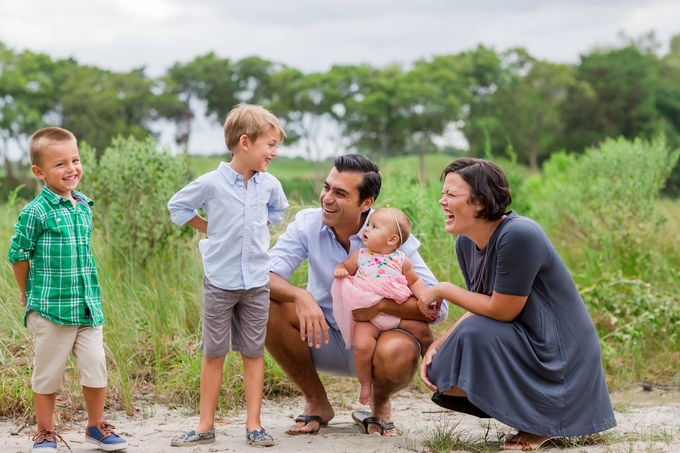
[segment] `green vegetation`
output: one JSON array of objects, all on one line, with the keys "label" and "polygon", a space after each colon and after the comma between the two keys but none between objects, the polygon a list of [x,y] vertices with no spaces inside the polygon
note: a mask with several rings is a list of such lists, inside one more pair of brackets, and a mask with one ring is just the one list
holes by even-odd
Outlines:
[{"label": "green vegetation", "polygon": [[484,453],[490,451],[485,438],[482,436],[471,435],[466,429],[458,427],[460,420],[449,427],[450,421],[445,417],[443,421],[439,423],[435,422],[435,426],[433,431],[423,435],[423,443],[432,453],[444,453],[454,451],[460,451],[476,453]]},{"label": "green vegetation", "polygon": [[[519,214],[532,216],[544,227],[570,268],[600,335],[605,369],[610,390],[626,387],[641,381],[678,383],[680,355],[680,202],[658,198],[658,192],[678,156],[662,142],[611,140],[581,155],[554,154],[541,173],[528,173],[527,168],[509,160],[497,161],[508,173]],[[98,264],[106,318],[105,331],[110,380],[109,405],[131,412],[146,401],[157,401],[192,411],[198,410],[200,351],[201,264],[198,249],[199,233],[173,226],[164,210],[168,196],[189,180],[189,164],[197,174],[215,168],[219,159],[167,155],[148,142],[129,140],[115,141],[95,166],[91,149],[82,149],[87,172],[81,189],[95,195],[93,248]],[[444,233],[442,212],[437,202],[441,195],[440,172],[452,159],[444,155],[431,155],[425,161],[427,171],[424,185],[416,175],[417,155],[380,161],[386,179],[377,206],[388,204],[404,210],[412,220],[415,233],[422,242],[421,254],[439,279],[463,285],[454,250],[454,238]],[[30,377],[32,353],[11,267],[4,258],[0,264],[0,415],[24,417],[31,413]],[[242,402],[241,361],[229,355],[219,411],[229,411]],[[276,159],[270,170],[284,182],[302,181],[313,186],[314,167],[302,160]],[[0,211],[0,242],[8,245],[17,216],[26,200],[17,198],[15,189]],[[272,359],[266,355],[266,396],[293,394],[296,390]],[[74,409],[83,407],[75,367],[71,367],[61,394]],[[271,229],[274,239],[299,209],[316,204],[316,196],[301,203],[293,199],[284,224]],[[342,403],[345,380],[328,379]],[[448,321],[436,326],[437,335],[450,325],[461,312],[454,307]],[[306,277],[303,268],[294,275],[294,284],[304,285]],[[477,445],[477,440],[465,439],[468,444]],[[142,219],[149,228],[138,228]]]},{"label": "green vegetation", "polygon": [[[174,125],[175,141],[181,149],[188,145],[198,105],[204,106],[208,120],[221,125],[232,106],[240,102],[262,104],[277,115],[287,132],[287,144],[297,143],[312,165],[313,180],[317,185],[323,176],[321,157],[348,148],[377,159],[416,155],[420,181],[426,180],[425,156],[442,152],[459,155],[465,151],[440,139],[453,133],[463,133],[474,156],[513,154],[518,162],[535,171],[556,152],[580,153],[608,138],[649,139],[664,135],[671,146],[680,146],[680,34],[673,37],[663,56],[653,33],[636,39],[623,37],[617,45],[593,48],[574,65],[557,64],[535,58],[522,48],[498,50],[481,45],[466,51],[380,67],[368,64],[332,66],[327,72],[308,73],[252,55],[236,61],[209,53],[172,66],[160,78],[150,78],[141,67],[125,74],[80,64],[72,59],[55,59],[45,54],[13,50],[0,42],[0,158],[7,190],[19,183],[31,184],[31,178],[7,158],[10,144],[26,154],[26,140],[36,129],[48,125],[64,126],[101,153],[117,135],[143,140],[151,136],[158,120]],[[680,193],[680,167],[676,166],[667,184],[667,192]],[[307,201],[307,185],[291,183],[301,200]]]}]

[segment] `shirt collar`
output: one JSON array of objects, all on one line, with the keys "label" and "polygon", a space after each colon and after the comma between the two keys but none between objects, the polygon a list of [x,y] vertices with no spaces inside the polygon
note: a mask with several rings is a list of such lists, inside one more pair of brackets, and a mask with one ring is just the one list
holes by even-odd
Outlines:
[{"label": "shirt collar", "polygon": [[[49,202],[56,205],[60,204],[65,198],[55,193],[50,189],[46,186],[44,186],[41,191],[41,195]],[[71,191],[73,198],[74,196],[75,201],[85,206],[92,207],[94,206],[94,202],[89,198],[83,194],[74,190]]]},{"label": "shirt collar", "polygon": [[[367,216],[364,223],[360,229],[356,234],[350,236],[350,240],[355,237],[357,237],[357,236],[361,238],[361,236],[368,223],[368,220],[373,212],[375,212],[373,208],[370,208]],[[335,239],[335,235],[332,229],[326,225],[322,223],[321,232],[326,231],[331,234]]]},{"label": "shirt collar", "polygon": [[[218,171],[225,177],[229,184],[234,185],[239,177],[243,180],[242,175],[235,171],[225,162],[220,162],[218,167]],[[261,176],[260,172],[256,172],[251,179],[256,183],[260,183]]]}]

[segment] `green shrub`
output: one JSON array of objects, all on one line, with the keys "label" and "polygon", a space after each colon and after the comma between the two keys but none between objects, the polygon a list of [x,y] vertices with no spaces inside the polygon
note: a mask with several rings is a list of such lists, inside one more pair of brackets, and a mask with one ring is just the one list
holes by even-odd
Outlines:
[{"label": "green shrub", "polygon": [[167,150],[159,149],[157,143],[152,139],[141,141],[131,137],[127,139],[118,136],[97,162],[94,150],[85,144],[81,145],[81,154],[85,167],[81,186],[83,191],[96,202],[93,211],[95,228],[99,229],[110,245],[121,256],[133,263],[144,263],[152,254],[160,252],[184,231],[171,222],[167,208],[167,203],[174,193],[189,181],[188,155],[184,154],[174,156]]},{"label": "green shrub", "polygon": [[533,217],[562,242],[567,243],[586,253],[595,270],[621,270],[625,276],[641,276],[640,272],[653,257],[650,246],[651,239],[664,219],[655,213],[655,205],[658,195],[680,154],[680,150],[670,152],[663,139],[647,142],[640,140],[611,139],[602,143],[600,147],[587,150],[583,156],[567,155],[563,153],[554,154],[544,167],[543,177],[528,178],[521,194],[532,199],[529,215]]}]

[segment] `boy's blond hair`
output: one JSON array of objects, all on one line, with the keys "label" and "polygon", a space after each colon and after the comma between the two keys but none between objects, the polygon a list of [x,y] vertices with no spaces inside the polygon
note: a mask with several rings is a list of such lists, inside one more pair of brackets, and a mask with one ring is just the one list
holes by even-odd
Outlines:
[{"label": "boy's blond hair", "polygon": [[256,141],[258,137],[266,133],[272,128],[276,129],[282,139],[286,137],[284,129],[276,116],[266,109],[258,105],[244,104],[240,104],[233,108],[227,116],[224,126],[224,134],[227,147],[232,153],[236,148],[242,135],[247,135],[252,142]]},{"label": "boy's blond hair", "polygon": [[60,143],[72,141],[77,143],[77,140],[73,133],[65,129],[58,127],[46,127],[35,132],[31,137],[28,144],[30,161],[32,165],[39,166],[42,156],[42,152],[45,147]]}]

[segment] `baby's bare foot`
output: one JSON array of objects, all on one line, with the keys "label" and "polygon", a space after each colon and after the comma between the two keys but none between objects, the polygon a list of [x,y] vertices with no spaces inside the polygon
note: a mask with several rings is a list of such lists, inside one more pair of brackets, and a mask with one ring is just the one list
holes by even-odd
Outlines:
[{"label": "baby's bare foot", "polygon": [[359,400],[360,404],[365,405],[366,405],[370,404],[371,400],[372,393],[371,384],[367,384],[369,385],[362,385],[361,388]]}]

